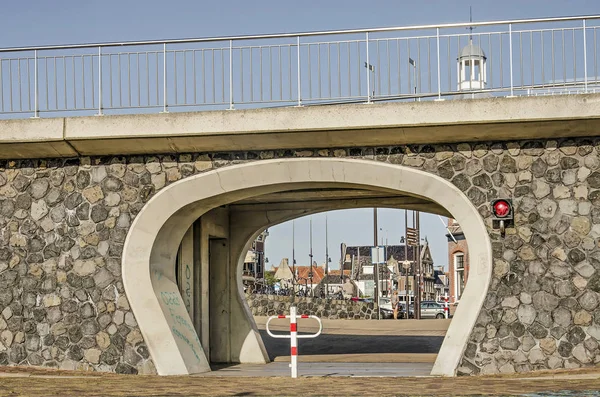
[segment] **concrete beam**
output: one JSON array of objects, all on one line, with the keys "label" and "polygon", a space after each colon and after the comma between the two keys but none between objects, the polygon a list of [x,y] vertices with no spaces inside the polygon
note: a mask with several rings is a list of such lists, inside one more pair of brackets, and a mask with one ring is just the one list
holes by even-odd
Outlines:
[{"label": "concrete beam", "polygon": [[430,200],[404,196],[396,197],[347,198],[341,198],[337,200],[311,200],[313,201],[300,200],[296,202],[282,202],[268,203],[246,204],[233,204],[229,206],[232,213],[249,213],[259,211],[263,211],[268,214],[284,211],[291,211],[301,209],[307,213],[311,213],[343,209],[380,207],[378,208],[395,208],[415,210],[431,213],[448,217],[453,217],[445,208]]},{"label": "concrete beam", "polygon": [[[72,117],[61,119],[0,120],[0,158],[63,157],[82,155],[136,154],[291,149],[323,147],[374,146],[547,138],[594,136],[600,129],[600,93],[552,96],[409,102],[398,102],[374,104],[331,105],[226,111],[206,111],[190,113],[175,113],[89,117]],[[39,146],[39,142],[50,143],[47,147]]]},{"label": "concrete beam", "polygon": [[73,157],[78,155],[77,151],[74,149],[64,137],[64,129],[65,119],[61,118],[44,119],[38,118],[37,119],[11,120],[0,120],[0,158],[5,159],[34,158],[67,157]]}]

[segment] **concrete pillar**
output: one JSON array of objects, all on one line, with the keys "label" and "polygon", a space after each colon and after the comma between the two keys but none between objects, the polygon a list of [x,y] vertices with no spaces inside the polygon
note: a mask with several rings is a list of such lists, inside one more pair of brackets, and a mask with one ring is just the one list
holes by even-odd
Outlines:
[{"label": "concrete pillar", "polygon": [[[227,240],[229,236],[229,217],[227,208],[216,208],[206,213],[196,223],[199,230],[199,276],[199,297],[198,301],[199,311],[199,336],[206,355],[211,360],[211,350],[219,343],[229,343],[227,338],[218,342],[211,337],[213,323],[210,317],[216,317],[216,313],[224,309],[220,305],[224,303],[217,300],[219,290],[222,294],[227,289],[221,289],[220,283],[225,283],[224,288],[228,288],[228,282],[221,280],[223,277],[222,272],[228,268],[228,256],[223,256],[220,251],[218,245],[212,246],[217,239],[227,244]],[[223,320],[216,318],[214,325]],[[230,362],[226,360],[220,362]]]},{"label": "concrete pillar", "polygon": [[214,363],[227,363],[232,362],[230,340],[230,336],[233,331],[230,324],[231,315],[230,300],[231,295],[229,292],[232,287],[230,278],[229,253],[229,245],[227,239],[210,238],[209,240],[210,274],[210,315],[209,319],[210,325],[210,361]]}]

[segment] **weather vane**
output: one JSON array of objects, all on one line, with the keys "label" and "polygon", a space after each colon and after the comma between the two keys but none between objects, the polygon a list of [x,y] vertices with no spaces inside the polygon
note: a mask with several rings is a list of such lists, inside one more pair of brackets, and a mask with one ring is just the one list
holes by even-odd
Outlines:
[{"label": "weather vane", "polygon": [[[471,30],[470,31],[470,35],[469,37],[472,42],[472,32],[475,28],[472,25],[465,29]],[[472,18],[472,6],[470,6],[470,21],[471,25],[473,21]]]}]

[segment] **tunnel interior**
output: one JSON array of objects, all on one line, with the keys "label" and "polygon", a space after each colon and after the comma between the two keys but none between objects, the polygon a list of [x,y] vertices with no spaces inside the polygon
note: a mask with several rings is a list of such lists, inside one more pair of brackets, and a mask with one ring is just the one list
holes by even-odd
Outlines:
[{"label": "tunnel interior", "polygon": [[[392,194],[374,190],[351,188],[326,188],[314,187],[292,189],[285,191],[255,196],[213,209],[196,220],[186,233],[178,249],[175,264],[175,275],[180,294],[210,363],[218,364],[232,362],[227,352],[222,351],[222,346],[228,345],[222,338],[223,330],[209,325],[222,323],[220,307],[227,304],[223,300],[222,289],[218,287],[210,288],[219,283],[218,273],[222,273],[228,258],[229,233],[237,228],[235,223],[236,219],[252,217],[264,213],[275,214],[266,218],[265,228],[310,214],[342,209],[365,208],[372,206],[400,209],[413,209],[421,211],[431,211],[438,215],[449,216],[448,212],[438,204],[428,199],[407,195]],[[266,349],[270,361],[281,354],[283,345],[278,341],[265,339],[265,333],[261,328],[260,333],[263,341],[267,340]],[[443,338],[439,337],[422,341],[415,337],[409,345],[419,344],[424,345],[426,353],[437,353]],[[358,338],[349,353],[371,352],[376,353],[385,351],[373,350],[372,344],[364,343]],[[232,288],[239,290],[248,284],[239,265],[236,271],[236,279],[239,283],[241,273],[243,286],[236,285]],[[241,252],[240,258],[232,258],[234,262],[243,265],[245,252]],[[340,352],[341,347],[334,343],[330,352]],[[311,342],[306,342],[307,352],[311,351]],[[253,234],[261,233],[264,229],[253,230]],[[407,353],[415,351],[412,347],[408,347]],[[251,239],[244,244],[253,244]],[[246,299],[243,293],[241,300]]]}]

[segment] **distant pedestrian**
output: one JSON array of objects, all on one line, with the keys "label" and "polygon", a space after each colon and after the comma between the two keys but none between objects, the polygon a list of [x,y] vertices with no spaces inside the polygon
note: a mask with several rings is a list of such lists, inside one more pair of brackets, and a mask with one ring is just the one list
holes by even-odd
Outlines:
[{"label": "distant pedestrian", "polygon": [[398,317],[398,308],[399,302],[398,291],[394,290],[391,297],[391,303],[393,310],[393,315],[394,319],[397,319]]}]

